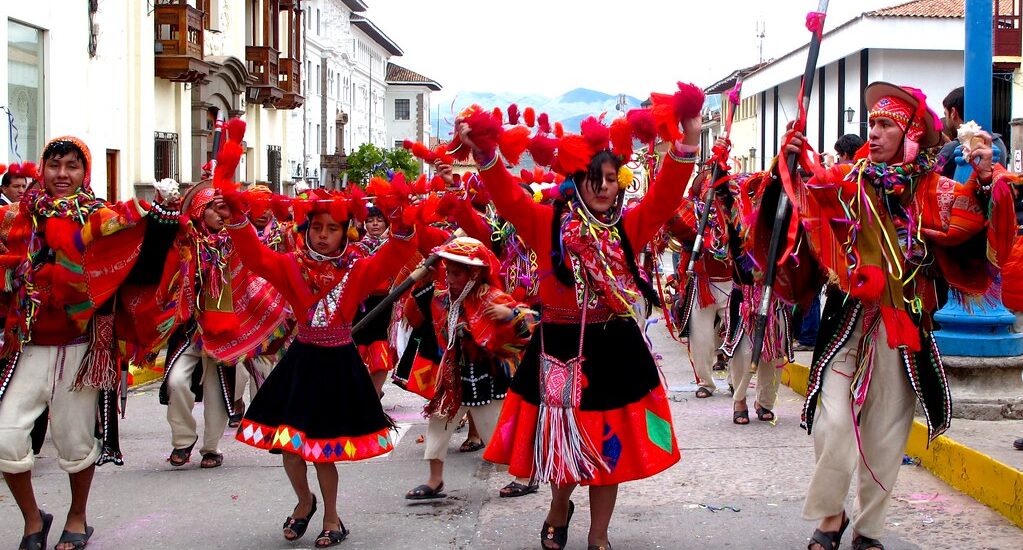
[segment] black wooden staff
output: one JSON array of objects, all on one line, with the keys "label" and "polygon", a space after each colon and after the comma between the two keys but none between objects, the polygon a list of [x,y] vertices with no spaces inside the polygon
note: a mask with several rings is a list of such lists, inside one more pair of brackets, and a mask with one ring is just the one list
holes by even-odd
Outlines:
[{"label": "black wooden staff", "polygon": [[[762,353],[775,280],[778,260],[791,215],[792,206],[785,191],[780,190],[770,244],[769,245],[761,298],[756,312],[753,336],[751,371],[755,372],[758,368]],[[815,75],[823,29],[813,32],[809,46],[803,81],[801,104],[799,111],[804,117],[809,104]],[[798,153],[792,152],[787,155],[787,167],[777,169],[787,169],[794,180],[800,176],[797,171]],[[819,0],[818,12],[825,15],[828,5],[828,0]],[[797,124],[797,129],[803,125]]]}]

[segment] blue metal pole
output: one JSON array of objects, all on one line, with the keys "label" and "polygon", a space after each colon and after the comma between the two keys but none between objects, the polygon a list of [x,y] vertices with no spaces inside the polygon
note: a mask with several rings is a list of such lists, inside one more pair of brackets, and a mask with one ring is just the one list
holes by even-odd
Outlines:
[{"label": "blue metal pole", "polygon": [[[964,309],[956,298],[950,295],[946,306],[935,314],[935,320],[943,327],[934,336],[941,352],[948,355],[984,357],[1003,357],[1023,354],[1023,334],[1010,333],[1016,317],[999,302],[990,306],[978,303],[968,311]],[[993,2],[989,0],[965,0],[965,49],[964,53],[965,75],[965,100],[963,120],[973,120],[986,131],[991,132],[993,39]],[[966,182],[972,174],[972,167],[967,163],[956,166],[955,179],[961,183]]]}]

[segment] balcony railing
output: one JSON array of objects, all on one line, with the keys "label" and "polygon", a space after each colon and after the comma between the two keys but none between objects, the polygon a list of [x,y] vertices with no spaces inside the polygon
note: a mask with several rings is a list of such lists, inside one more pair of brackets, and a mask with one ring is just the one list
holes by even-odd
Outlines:
[{"label": "balcony railing", "polygon": [[993,55],[1000,57],[1023,57],[1023,17],[1021,17],[1021,0],[1001,0],[996,7],[997,12],[994,17],[994,48]]},{"label": "balcony railing", "polygon": [[191,6],[184,0],[160,0],[155,7],[155,32],[156,76],[179,82],[196,82],[202,80],[209,73],[209,66],[204,61],[204,51],[203,12]]},{"label": "balcony railing", "polygon": [[248,88],[249,101],[262,104],[271,104],[283,98],[284,94],[279,85],[279,51],[269,46],[246,46],[246,53],[247,68],[254,81]]}]

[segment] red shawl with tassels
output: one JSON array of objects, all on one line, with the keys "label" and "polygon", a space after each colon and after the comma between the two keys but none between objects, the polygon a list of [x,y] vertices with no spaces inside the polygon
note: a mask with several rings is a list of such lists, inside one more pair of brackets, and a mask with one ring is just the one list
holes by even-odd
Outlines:
[{"label": "red shawl with tassels", "polygon": [[[30,342],[40,345],[62,345],[84,334],[93,315],[113,294],[126,278],[138,256],[146,224],[140,223],[148,210],[148,205],[134,200],[125,203],[107,204],[85,195],[78,203],[81,214],[68,213],[60,215],[45,216],[34,211],[31,195],[26,195],[13,218],[6,221],[10,229],[4,237],[5,252],[0,255],[0,270],[4,294],[5,338],[1,355],[8,356],[20,350],[23,343]],[[24,270],[33,233],[43,236],[42,246],[53,251],[54,261],[34,270]],[[4,216],[12,216],[9,209]]]}]

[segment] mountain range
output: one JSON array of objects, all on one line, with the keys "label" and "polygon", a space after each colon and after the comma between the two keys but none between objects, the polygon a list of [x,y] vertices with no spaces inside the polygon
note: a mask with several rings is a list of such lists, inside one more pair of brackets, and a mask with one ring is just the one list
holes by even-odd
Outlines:
[{"label": "mountain range", "polygon": [[[442,140],[450,138],[454,117],[469,105],[478,104],[489,109],[497,107],[506,112],[508,106],[513,103],[518,105],[520,112],[527,107],[533,107],[537,114],[548,112],[552,126],[556,121],[560,121],[567,132],[578,132],[581,121],[588,116],[607,112],[609,117],[614,118],[619,95],[582,88],[576,88],[555,97],[551,97],[535,94],[507,94],[487,92],[459,92],[452,101],[442,103],[434,107],[431,117],[432,129]],[[642,100],[626,94],[625,99],[625,110],[640,107]]]}]

